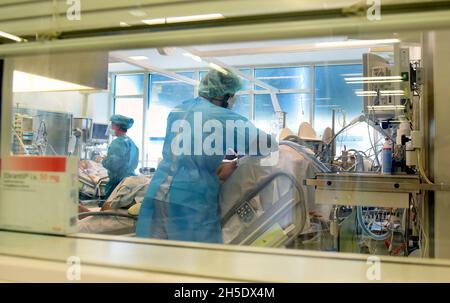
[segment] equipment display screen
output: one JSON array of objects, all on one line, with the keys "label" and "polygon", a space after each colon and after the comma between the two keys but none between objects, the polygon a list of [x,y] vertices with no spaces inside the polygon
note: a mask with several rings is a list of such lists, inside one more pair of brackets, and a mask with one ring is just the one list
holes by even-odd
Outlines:
[{"label": "equipment display screen", "polygon": [[95,140],[107,140],[109,139],[109,135],[107,133],[108,125],[106,124],[98,124],[94,123],[93,126],[92,135],[92,139]]}]

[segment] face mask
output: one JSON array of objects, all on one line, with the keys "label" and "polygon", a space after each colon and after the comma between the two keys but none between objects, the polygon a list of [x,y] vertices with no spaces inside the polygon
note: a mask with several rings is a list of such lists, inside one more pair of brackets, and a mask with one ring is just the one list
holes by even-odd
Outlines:
[{"label": "face mask", "polygon": [[227,102],[228,104],[227,108],[230,109],[232,109],[234,106],[236,102],[237,98],[236,96],[232,96],[234,97],[230,97]]},{"label": "face mask", "polygon": [[116,132],[113,128],[112,130],[112,127],[110,123],[106,131],[106,135],[112,136],[114,137],[116,136]]},{"label": "face mask", "polygon": [[236,97],[235,95],[231,97],[230,97],[225,101],[223,101],[222,106],[223,108],[232,109],[236,101]]}]

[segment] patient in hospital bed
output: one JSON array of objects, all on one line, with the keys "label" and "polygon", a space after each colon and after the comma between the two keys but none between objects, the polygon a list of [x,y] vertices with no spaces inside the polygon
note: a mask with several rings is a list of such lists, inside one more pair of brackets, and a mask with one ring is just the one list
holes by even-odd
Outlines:
[{"label": "patient in hospital bed", "polygon": [[[80,208],[80,212],[88,212],[86,217],[78,221],[78,232],[83,233],[119,234],[125,234],[134,233],[136,219],[129,215],[129,208],[136,204],[142,203],[150,181],[150,178],[145,176],[132,176],[123,180],[115,189],[101,209],[94,209]],[[90,216],[89,212],[97,212],[97,211],[101,212]]]},{"label": "patient in hospital bed", "polygon": [[[314,204],[314,189],[304,185],[304,180],[308,178],[314,178],[316,173],[320,171],[311,159],[312,152],[304,148],[300,152],[291,146],[281,144],[279,149],[278,160],[275,165],[267,166],[261,165],[260,158],[248,157],[240,159],[238,166],[232,174],[233,167],[230,163],[218,170],[219,179],[223,180],[227,179],[222,185],[220,196],[220,204],[222,219],[222,232],[224,243],[242,245],[281,247],[293,242],[299,234],[311,232],[315,227],[310,223],[313,217],[327,219],[331,210],[328,206],[324,207]],[[304,151],[310,152],[309,157]]]},{"label": "patient in hospital bed", "polygon": [[101,164],[91,160],[80,160],[78,167],[78,175],[80,183],[80,193],[88,197],[95,198],[99,198],[103,193],[102,181],[104,186],[108,180],[108,172]]}]

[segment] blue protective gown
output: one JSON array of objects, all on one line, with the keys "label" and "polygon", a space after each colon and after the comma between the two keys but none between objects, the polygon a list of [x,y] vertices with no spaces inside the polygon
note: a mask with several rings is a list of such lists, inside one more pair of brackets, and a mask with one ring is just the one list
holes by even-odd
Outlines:
[{"label": "blue protective gown", "polygon": [[[141,208],[135,236],[175,240],[217,243],[223,243],[220,224],[219,191],[220,184],[216,172],[224,157],[228,148],[237,149],[237,138],[246,138],[246,148],[248,152],[248,132],[242,132],[237,128],[233,128],[235,140],[225,140],[226,134],[226,121],[235,121],[239,120],[247,122],[246,118],[228,109],[216,106],[205,99],[200,97],[183,102],[168,115],[166,136],[163,148],[163,157],[153,177]],[[210,132],[203,132],[193,121],[201,116],[202,125],[207,121],[213,120],[223,128],[223,142],[215,142],[208,145],[217,148],[221,153],[213,154],[205,148],[196,149],[196,141],[207,142],[206,137],[213,132],[212,127]],[[173,144],[175,136],[184,136],[186,128],[183,128],[183,135],[178,127],[180,121],[185,121],[191,132],[187,140],[178,146],[188,146],[190,152],[186,154],[174,154]],[[263,132],[258,130],[252,125],[253,130],[263,136],[268,136]]]},{"label": "blue protective gown", "polygon": [[129,176],[134,176],[139,160],[139,150],[133,141],[127,136],[120,136],[113,140],[108,149],[107,155],[101,164],[107,169],[108,173],[109,181],[106,185],[105,192],[106,199],[108,198],[119,183],[125,178]]}]

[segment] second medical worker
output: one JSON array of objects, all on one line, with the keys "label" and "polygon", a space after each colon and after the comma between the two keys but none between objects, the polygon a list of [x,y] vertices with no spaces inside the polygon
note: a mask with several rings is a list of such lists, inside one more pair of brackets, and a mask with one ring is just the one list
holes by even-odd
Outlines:
[{"label": "second medical worker", "polygon": [[139,157],[139,150],[131,138],[127,136],[127,131],[134,125],[134,119],[120,115],[113,115],[110,120],[111,122],[111,135],[116,138],[113,140],[108,149],[107,156],[103,159],[102,164],[108,171],[109,182],[107,184],[105,190],[105,200],[109,197],[119,183],[127,177],[135,175],[135,171],[138,165]]}]

